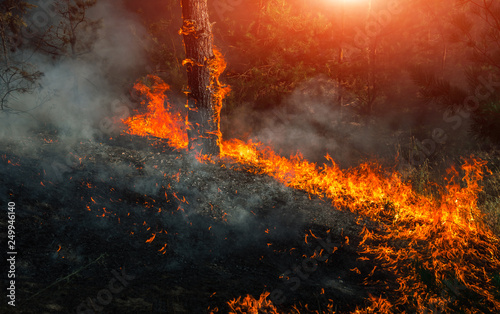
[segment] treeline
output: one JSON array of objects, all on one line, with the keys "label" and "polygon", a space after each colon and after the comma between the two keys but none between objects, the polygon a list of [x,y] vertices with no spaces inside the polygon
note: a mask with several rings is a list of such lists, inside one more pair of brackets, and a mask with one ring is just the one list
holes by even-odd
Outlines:
[{"label": "treeline", "polygon": [[[362,119],[389,114],[403,114],[424,120],[429,116],[436,116],[456,127],[461,119],[471,121],[471,130],[475,136],[488,141],[500,142],[500,82],[500,2],[492,0],[478,1],[454,0],[367,0],[354,2],[322,0],[313,1],[295,0],[214,0],[209,3],[214,27],[215,42],[228,60],[228,66],[222,81],[232,86],[232,91],[224,105],[224,114],[229,115],[236,107],[245,106],[252,110],[265,110],[276,107],[302,83],[313,78],[324,78],[336,84],[336,96],[331,101],[332,108],[348,107]],[[31,52],[36,51],[56,60],[63,58],[76,58],[90,49],[95,41],[99,22],[89,19],[85,13],[97,2],[80,0],[53,0],[49,8],[41,8],[39,2],[4,0],[0,5],[1,64],[0,69],[0,105],[2,110],[10,110],[9,101],[17,94],[31,91],[42,74],[30,61]],[[173,90],[181,93],[186,85],[185,69],[181,65],[184,54],[182,39],[178,34],[181,23],[180,5],[177,0],[123,1],[129,11],[137,13],[149,33],[151,44],[148,49],[150,69],[171,85]],[[40,18],[42,10],[48,11],[50,24]]]},{"label": "treeline", "polygon": [[[500,68],[500,3],[493,0],[481,1],[445,0],[441,1],[423,0],[371,0],[351,2],[347,1],[260,0],[240,1],[219,0],[211,2],[211,18],[215,23],[215,40],[229,61],[224,80],[231,86],[232,92],[225,104],[225,113],[230,114],[233,109],[243,105],[255,110],[263,110],[277,106],[303,82],[316,77],[326,78],[337,84],[337,96],[331,102],[332,107],[348,107],[362,118],[389,114],[403,114],[414,117],[417,124],[430,116],[439,116],[444,121],[449,120],[454,129],[462,119],[471,121],[473,134],[479,138],[500,142],[499,72]],[[147,11],[143,11],[143,21],[148,25],[155,44],[151,56],[170,84],[182,89],[185,79],[179,63],[183,56],[182,42],[176,34],[180,19],[177,1],[163,1],[161,16],[152,20],[148,19]]]},{"label": "treeline", "polygon": [[[2,112],[15,113],[26,112],[26,107],[18,108],[13,102],[19,94],[34,92],[37,88],[40,78],[45,74],[39,69],[40,59],[55,64],[61,60],[74,60],[91,51],[97,37],[100,21],[88,18],[88,11],[96,4],[96,0],[70,0],[36,1],[3,0],[0,4],[0,29],[1,51],[0,74],[0,108]],[[72,87],[75,94],[74,101],[78,101],[78,88],[76,78]]]}]

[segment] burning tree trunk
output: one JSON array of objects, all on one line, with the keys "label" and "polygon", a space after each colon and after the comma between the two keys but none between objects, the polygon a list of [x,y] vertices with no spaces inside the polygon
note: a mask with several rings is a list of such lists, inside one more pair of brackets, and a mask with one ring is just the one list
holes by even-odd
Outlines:
[{"label": "burning tree trunk", "polygon": [[220,126],[220,112],[222,105],[222,101],[229,88],[220,85],[218,78],[225,68],[225,64],[219,52],[213,48],[213,40],[211,26],[209,21],[207,0],[182,0],[183,26],[179,33],[183,35],[186,57],[183,64],[187,66],[187,72],[189,89],[188,96],[188,104],[189,110],[188,119],[190,126],[188,133],[190,149],[206,154],[218,155],[221,151],[219,146],[221,137]]}]

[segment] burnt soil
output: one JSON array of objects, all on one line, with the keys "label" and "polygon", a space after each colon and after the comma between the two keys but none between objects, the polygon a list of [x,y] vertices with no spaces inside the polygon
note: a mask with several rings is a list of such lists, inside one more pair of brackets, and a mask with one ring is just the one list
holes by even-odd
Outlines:
[{"label": "burnt soil", "polygon": [[[383,291],[392,291],[394,280],[389,272],[381,271],[371,277],[371,286],[362,282],[377,264],[376,260],[361,254],[359,234],[364,225],[372,231],[379,228],[376,223],[347,211],[333,208],[330,202],[284,186],[268,176],[249,173],[237,165],[221,164],[201,164],[188,153],[171,150],[164,141],[123,135],[113,139],[69,143],[58,140],[58,134],[39,134],[2,143],[0,150],[0,197],[3,210],[11,200],[16,203],[16,308],[8,306],[5,296],[0,308],[1,313],[191,313],[229,312],[228,301],[249,294],[257,298],[265,291],[274,292],[269,297],[280,311],[291,312],[294,305],[303,312],[326,311],[330,302],[339,313],[354,311],[356,307],[364,308],[369,294],[391,298]],[[7,218],[0,219],[3,235],[7,229]],[[322,256],[311,258],[317,250]],[[2,276],[5,288],[7,283],[6,276]]]}]

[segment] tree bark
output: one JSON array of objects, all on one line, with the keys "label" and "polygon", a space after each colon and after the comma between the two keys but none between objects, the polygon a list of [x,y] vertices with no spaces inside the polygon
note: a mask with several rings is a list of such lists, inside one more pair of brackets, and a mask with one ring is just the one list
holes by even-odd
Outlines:
[{"label": "tree bark", "polygon": [[186,57],[183,63],[186,67],[189,90],[187,94],[188,98],[189,148],[204,155],[220,155],[220,111],[222,104],[221,87],[217,78],[221,71],[218,60],[220,56],[214,54],[212,29],[209,21],[207,0],[182,0],[183,26],[179,33],[183,35]]}]

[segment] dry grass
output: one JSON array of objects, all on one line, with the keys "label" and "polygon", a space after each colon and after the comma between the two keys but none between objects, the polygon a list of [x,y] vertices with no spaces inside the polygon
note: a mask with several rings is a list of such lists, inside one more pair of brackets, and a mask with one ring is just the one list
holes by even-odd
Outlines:
[{"label": "dry grass", "polygon": [[[483,189],[478,196],[478,205],[482,212],[486,215],[485,220],[499,238],[500,236],[500,150],[496,149],[492,149],[488,151],[482,150],[477,150],[467,153],[467,157],[472,155],[484,160],[488,161],[487,166],[490,172],[485,175],[482,181]],[[423,163],[418,166],[412,168],[410,172],[406,175],[406,180],[411,183],[414,189],[419,193],[429,196],[435,194],[436,190],[432,187],[436,184],[443,186],[446,184],[445,179],[447,175],[446,170],[452,165],[458,166],[462,163],[465,156],[460,156],[443,152],[439,152],[430,158],[426,159]]]},{"label": "dry grass", "polygon": [[479,197],[479,204],[481,209],[486,216],[486,220],[496,235],[500,236],[500,152],[498,151],[487,153],[483,153],[479,156],[488,161],[488,166],[491,172],[490,174],[487,174],[483,180],[483,184],[484,188]]}]

